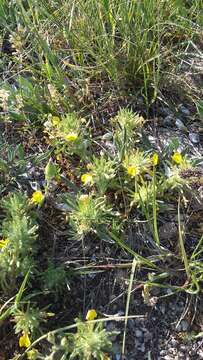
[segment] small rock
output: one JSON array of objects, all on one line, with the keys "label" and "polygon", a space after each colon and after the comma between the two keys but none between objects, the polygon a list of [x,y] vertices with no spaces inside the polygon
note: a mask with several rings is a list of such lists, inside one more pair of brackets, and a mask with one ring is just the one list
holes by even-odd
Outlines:
[{"label": "small rock", "polygon": [[188,131],[182,120],[181,120],[177,118],[175,122],[175,124],[179,130],[186,132]]},{"label": "small rock", "polygon": [[190,114],[190,113],[189,109],[184,106],[185,105],[180,105],[179,109],[185,116],[189,116]]},{"label": "small rock", "polygon": [[172,115],[172,111],[167,107],[163,107],[161,110],[161,112],[162,114],[167,116],[168,115]]},{"label": "small rock", "polygon": [[165,314],[166,309],[164,304],[161,304],[159,307],[160,310],[162,314]]},{"label": "small rock", "polygon": [[186,345],[182,344],[181,343],[180,350],[183,352],[185,352],[187,349]]},{"label": "small rock", "polygon": [[178,343],[179,342],[175,339],[173,337],[170,341],[170,345],[174,347],[175,349],[177,347]]},{"label": "small rock", "polygon": [[143,105],[144,103],[144,98],[141,96],[139,96],[137,100],[138,105]]},{"label": "small rock", "polygon": [[181,321],[182,331],[187,331],[188,330],[190,325],[189,324],[187,320],[183,320]]},{"label": "small rock", "polygon": [[152,296],[156,296],[160,295],[160,289],[158,286],[153,288],[150,290],[150,292]]},{"label": "small rock", "polygon": [[143,336],[143,332],[141,330],[137,329],[135,331],[135,335],[137,338],[141,338]]},{"label": "small rock", "polygon": [[203,360],[203,350],[200,349],[197,353],[201,360],[202,358]]},{"label": "small rock", "polygon": [[106,133],[102,136],[103,141],[104,140],[111,140],[113,136],[112,132],[108,132]]},{"label": "small rock", "polygon": [[166,223],[160,226],[159,233],[160,231],[160,239],[162,240],[171,239],[175,237],[177,232],[177,227],[175,223],[173,222],[168,222],[170,223]]},{"label": "small rock", "polygon": [[177,349],[176,349],[172,347],[170,348],[168,349],[170,350],[168,350],[171,355],[175,355],[177,353]]},{"label": "small rock", "polygon": [[62,204],[58,203],[55,203],[55,208],[61,211],[67,211],[69,208],[67,204],[61,203]]},{"label": "small rock", "polygon": [[129,319],[128,322],[128,326],[130,331],[134,333],[135,329],[135,321],[133,319]]},{"label": "small rock", "polygon": [[160,356],[162,356],[166,355],[166,350],[161,350],[160,352]]},{"label": "small rock", "polygon": [[144,339],[145,337],[145,342],[147,342],[151,340],[153,336],[154,335],[150,332],[148,330],[145,334]]},{"label": "small rock", "polygon": [[122,358],[121,359],[121,354],[116,354],[115,356],[116,360],[121,360]]},{"label": "small rock", "polygon": [[200,138],[199,134],[195,133],[189,133],[189,138],[191,141],[192,142],[195,144],[199,143],[200,142]]},{"label": "small rock", "polygon": [[179,352],[178,357],[179,360],[185,360],[185,354],[181,352]]},{"label": "small rock", "polygon": [[173,294],[173,290],[170,288],[169,287],[166,291],[166,292],[168,295],[172,295]]},{"label": "small rock", "polygon": [[179,332],[183,331],[183,332],[188,330],[189,329],[189,325],[188,321],[183,319],[182,321],[181,319],[181,321],[176,328],[176,331]]},{"label": "small rock", "polygon": [[172,172],[170,167],[164,164],[164,171],[166,176],[168,177],[172,176]]},{"label": "small rock", "polygon": [[165,117],[163,121],[163,124],[166,126],[171,126],[173,122],[174,118],[174,116],[173,115],[169,115]]},{"label": "small rock", "polygon": [[148,141],[149,140],[151,144],[156,144],[156,138],[153,136],[149,135],[148,137]]}]

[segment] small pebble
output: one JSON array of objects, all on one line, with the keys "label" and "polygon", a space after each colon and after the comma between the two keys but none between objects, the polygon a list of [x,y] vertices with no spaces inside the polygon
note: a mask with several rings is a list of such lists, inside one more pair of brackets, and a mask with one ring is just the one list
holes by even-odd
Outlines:
[{"label": "small pebble", "polygon": [[176,328],[176,330],[177,332],[186,331],[189,329],[189,325],[188,321],[183,319],[182,321],[181,319],[181,321]]},{"label": "small pebble", "polygon": [[181,321],[182,331],[187,331],[189,328],[189,324],[187,320],[183,320]]},{"label": "small pebble", "polygon": [[170,345],[174,347],[177,347],[178,343],[178,341],[177,340],[173,338],[173,339],[170,340]]},{"label": "small pebble", "polygon": [[137,99],[138,106],[139,105],[143,105],[144,103],[144,98],[141,96],[140,95]]},{"label": "small pebble", "polygon": [[165,314],[166,309],[164,304],[161,304],[159,307],[160,310],[162,314]]},{"label": "small pebble", "polygon": [[140,350],[143,354],[145,351],[145,344],[143,343],[140,347]]},{"label": "small pebble", "polygon": [[185,345],[181,344],[180,349],[183,353],[184,352],[188,349],[187,348]]},{"label": "small pebble", "polygon": [[171,310],[175,311],[176,309],[176,305],[174,304],[170,304],[169,306]]},{"label": "small pebble", "polygon": [[143,336],[143,332],[141,330],[137,329],[135,331],[135,336],[139,338],[141,338]]},{"label": "small pebble", "polygon": [[178,360],[185,360],[185,354],[180,352],[179,352],[178,356]]},{"label": "small pebble", "polygon": [[169,126],[172,125],[174,117],[173,115],[169,115],[165,117],[163,121],[163,123],[165,126]]},{"label": "small pebble", "polygon": [[122,358],[121,359],[121,354],[116,354],[115,356],[116,360],[121,360]]},{"label": "small pebble", "polygon": [[114,135],[110,132],[106,133],[102,136],[103,141],[104,140],[111,140],[113,136]]},{"label": "small pebble", "polygon": [[153,136],[149,135],[148,137],[148,141],[149,140],[151,144],[156,144],[156,138]]},{"label": "small pebble", "polygon": [[189,138],[191,141],[192,142],[195,144],[199,143],[200,141],[200,137],[198,133],[189,133]]},{"label": "small pebble", "polygon": [[201,360],[202,358],[203,360],[203,350],[199,350],[197,353]]},{"label": "small pebble", "polygon": [[184,106],[185,105],[180,105],[179,110],[180,108],[180,110],[185,116],[189,116],[190,114],[190,113],[189,109]]},{"label": "small pebble", "polygon": [[166,350],[161,350],[160,352],[160,356],[162,356],[166,355]]},{"label": "small pebble", "polygon": [[186,132],[187,132],[187,129],[182,120],[181,120],[177,118],[175,122],[175,124],[179,130]]},{"label": "small pebble", "polygon": [[161,113],[164,115],[172,115],[172,111],[168,108],[167,107],[163,107],[161,110]]}]

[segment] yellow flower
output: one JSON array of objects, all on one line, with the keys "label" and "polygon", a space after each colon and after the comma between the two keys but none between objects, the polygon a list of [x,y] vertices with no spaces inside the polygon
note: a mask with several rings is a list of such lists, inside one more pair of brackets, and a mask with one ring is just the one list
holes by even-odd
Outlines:
[{"label": "yellow flower", "polygon": [[172,157],[172,160],[178,164],[180,164],[184,161],[183,160],[181,153],[177,152],[175,152]]},{"label": "yellow flower", "polygon": [[93,176],[95,174],[90,173],[86,173],[81,176],[81,180],[85,185],[88,184],[92,184],[94,183]]},{"label": "yellow flower", "polygon": [[53,125],[56,126],[58,126],[59,125],[61,121],[59,117],[57,116],[52,116],[52,120],[51,120]]},{"label": "yellow flower", "polygon": [[83,194],[79,197],[79,201],[86,204],[89,200],[89,196],[87,194]]},{"label": "yellow flower", "polygon": [[7,245],[10,241],[9,239],[1,239],[0,242],[0,247],[3,247]]},{"label": "yellow flower", "polygon": [[78,134],[73,132],[72,132],[68,133],[68,134],[64,136],[65,140],[70,141],[76,141],[78,138]]},{"label": "yellow flower", "polygon": [[86,317],[86,320],[90,321],[95,319],[97,317],[97,313],[95,309],[90,309],[92,310],[88,310]]},{"label": "yellow flower", "polygon": [[110,360],[110,357],[106,354],[104,358],[104,360]]},{"label": "yellow flower", "polygon": [[139,171],[137,167],[133,166],[128,166],[127,169],[128,174],[133,177],[134,177],[139,174]]},{"label": "yellow flower", "polygon": [[44,196],[41,191],[35,191],[32,195],[32,197],[31,202],[34,203],[38,204],[42,203],[43,199],[44,201]]},{"label": "yellow flower", "polygon": [[28,348],[30,345],[31,344],[28,333],[24,332],[23,334],[19,339],[19,345],[20,347],[24,347]]},{"label": "yellow flower", "polygon": [[62,161],[63,158],[61,153],[57,154],[56,157],[57,161]]},{"label": "yellow flower", "polygon": [[159,157],[157,153],[154,153],[152,157],[152,162],[155,167],[157,165],[159,161]]}]

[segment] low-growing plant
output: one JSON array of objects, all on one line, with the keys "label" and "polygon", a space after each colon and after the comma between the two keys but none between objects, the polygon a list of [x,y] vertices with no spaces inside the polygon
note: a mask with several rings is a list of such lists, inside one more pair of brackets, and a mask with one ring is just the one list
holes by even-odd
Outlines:
[{"label": "low-growing plant", "polygon": [[149,209],[152,209],[153,205],[153,191],[154,191],[152,182],[144,182],[144,180],[140,186],[139,183],[136,187],[136,191],[132,193],[132,197],[131,206],[135,205],[142,208],[147,208],[147,209],[149,213]]},{"label": "low-growing plant", "polygon": [[101,197],[97,197],[92,194],[86,195],[88,194],[81,194],[83,195],[78,195],[76,199],[70,197],[66,195],[65,200],[66,204],[68,204],[70,211],[68,215],[69,220],[69,224],[71,227],[73,232],[73,236],[78,239],[82,238],[89,233],[97,233],[97,229],[101,228],[103,225],[108,226],[111,222],[113,215],[112,207],[107,204],[106,196]]},{"label": "low-growing plant", "polygon": [[44,285],[44,289],[52,292],[57,297],[63,290],[67,282],[67,275],[63,265],[55,265],[51,262],[49,262],[48,267],[43,273],[42,276],[42,280]]},{"label": "low-growing plant", "polygon": [[38,227],[35,220],[34,220],[30,213],[29,206],[29,202],[26,196],[19,192],[9,194],[6,198],[3,199],[2,206],[5,213],[5,219],[3,220],[1,233],[3,238],[1,241],[0,254],[0,282],[2,287],[10,287],[11,292],[15,288],[17,279],[19,276],[24,277],[28,270],[35,267],[34,254],[36,254],[37,247],[36,245],[37,231]]},{"label": "low-growing plant", "polygon": [[0,140],[0,161],[1,183],[1,187],[5,189],[9,186],[13,186],[17,187],[18,183],[22,177],[26,170],[27,162],[24,149],[22,145],[23,144],[15,144],[17,145],[9,144],[1,135]]},{"label": "low-growing plant", "polygon": [[20,334],[28,334],[26,335],[32,334],[32,336],[37,333],[40,333],[40,325],[45,319],[45,312],[39,311],[41,310],[37,307],[33,307],[28,301],[25,305],[23,305],[23,301],[16,309],[14,308],[12,313],[14,322],[15,322],[15,332],[17,335]]},{"label": "low-growing plant", "polygon": [[140,130],[141,130],[143,126],[145,121],[143,117],[135,113],[131,110],[127,108],[122,108],[118,113],[112,120],[112,124],[115,128],[114,136],[114,140],[118,151],[119,152],[120,160],[122,160],[126,153],[128,151],[132,150],[134,147],[136,142],[139,141]]},{"label": "low-growing plant", "polygon": [[130,177],[135,178],[139,177],[139,175],[150,172],[150,169],[152,169],[153,162],[150,156],[142,151],[138,149],[137,150],[131,151],[126,153],[124,158],[123,161],[123,166]]},{"label": "low-growing plant", "polygon": [[[95,323],[95,324],[88,321],[85,322],[79,319],[76,319],[76,333],[65,333],[60,334],[57,338],[52,336],[48,337],[48,339],[52,344],[51,354],[46,357],[46,360],[51,360],[54,356],[58,356],[60,360],[70,359],[89,360],[102,360],[109,359],[108,354],[112,349],[111,337],[117,335],[119,332],[108,332],[103,326],[102,322]],[[91,318],[92,321],[95,318]]]},{"label": "low-growing plant", "polygon": [[116,173],[116,162],[117,161],[109,159],[106,155],[102,155],[99,157],[93,156],[91,163],[88,163],[87,167],[89,171],[91,171],[93,179],[94,184],[95,184],[98,191],[101,195],[105,194],[108,189],[112,186],[113,179],[115,179]]},{"label": "low-growing plant", "polygon": [[81,157],[81,158],[85,158],[89,143],[89,140],[87,136],[87,125],[85,119],[79,117],[76,113],[72,112],[67,114],[68,115],[62,117],[49,115],[48,120],[44,123],[45,130],[48,134],[50,143],[55,149],[56,154],[63,152],[69,154],[75,154]]}]

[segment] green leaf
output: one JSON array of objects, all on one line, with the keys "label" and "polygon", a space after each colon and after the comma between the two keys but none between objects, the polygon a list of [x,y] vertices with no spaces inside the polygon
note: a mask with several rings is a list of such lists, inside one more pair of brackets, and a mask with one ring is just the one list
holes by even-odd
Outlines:
[{"label": "green leaf", "polygon": [[0,158],[0,171],[7,172],[9,171],[9,168],[6,162],[5,160],[4,162],[4,160]]},{"label": "green leaf", "polygon": [[15,306],[18,306],[19,302],[20,303],[23,293],[25,290],[26,283],[27,283],[30,271],[28,271],[27,274],[26,274],[24,279],[17,294],[15,298]]},{"label": "green leaf", "polygon": [[200,102],[196,103],[197,111],[200,117],[200,120],[203,121],[203,101],[198,101]]},{"label": "green leaf", "polygon": [[49,182],[54,178],[57,176],[58,172],[58,167],[53,163],[51,159],[50,159],[47,164],[45,168],[45,179],[48,183]]}]

